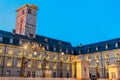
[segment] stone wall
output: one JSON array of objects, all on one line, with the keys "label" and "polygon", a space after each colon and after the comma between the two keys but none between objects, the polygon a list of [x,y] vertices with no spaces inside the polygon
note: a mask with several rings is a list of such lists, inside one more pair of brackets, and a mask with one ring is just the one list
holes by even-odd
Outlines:
[{"label": "stone wall", "polygon": [[[25,78],[13,77],[0,77],[0,80],[61,80],[61,78]],[[62,78],[62,80],[77,80],[74,78]]]}]

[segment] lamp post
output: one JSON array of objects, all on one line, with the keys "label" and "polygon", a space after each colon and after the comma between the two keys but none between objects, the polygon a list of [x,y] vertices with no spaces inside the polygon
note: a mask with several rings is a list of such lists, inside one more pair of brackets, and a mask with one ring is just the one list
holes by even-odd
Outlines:
[{"label": "lamp post", "polygon": [[99,60],[96,60],[96,80],[97,80],[99,76],[98,75],[98,68]]},{"label": "lamp post", "polygon": [[26,60],[25,55],[25,50],[27,49],[27,45],[24,45],[23,48],[22,60],[21,65],[21,77],[25,77],[25,64],[28,62],[24,60]]}]

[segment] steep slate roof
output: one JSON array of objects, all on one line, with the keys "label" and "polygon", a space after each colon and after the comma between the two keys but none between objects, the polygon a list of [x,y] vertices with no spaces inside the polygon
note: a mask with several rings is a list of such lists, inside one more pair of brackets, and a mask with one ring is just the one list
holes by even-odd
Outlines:
[{"label": "steep slate roof", "polygon": [[[10,44],[10,39],[13,38],[13,44],[10,45],[13,45],[20,46],[19,41],[22,40],[24,42],[29,41],[34,42],[38,42],[36,43],[41,44],[45,46],[45,48],[47,51],[60,52],[60,47],[64,53],[65,52],[65,54],[77,55],[82,54],[86,54],[98,52],[105,51],[109,50],[118,49],[120,48],[120,38],[109,40],[96,43],[85,45],[84,45],[80,47],[73,47],[71,44],[71,43],[59,40],[54,39],[39,35],[36,35],[36,38],[29,38],[29,37],[24,35],[14,34],[13,33],[0,30],[0,36],[3,36],[3,42],[0,42],[0,43],[9,44]],[[46,45],[50,46],[49,47],[49,50],[46,49]],[[54,46],[56,49],[56,51],[53,50]],[[118,46],[117,47],[115,46],[117,42]],[[108,47],[108,49],[106,49],[106,44]],[[66,51],[67,49],[68,51],[67,53]],[[95,49],[98,48],[98,50]]]},{"label": "steep slate roof", "polygon": [[[71,43],[59,40],[54,39],[39,35],[35,35],[37,36],[34,38],[29,38],[28,36],[16,34],[9,32],[0,30],[0,36],[3,36],[3,41],[1,42],[0,43],[7,44],[16,45],[16,46],[20,46],[19,41],[22,40],[24,42],[28,41],[33,42],[35,42],[44,46],[45,46],[46,51],[47,50],[46,47],[46,45],[49,46],[49,50],[48,51],[59,52],[60,52],[60,47],[64,53],[65,51],[65,55],[66,54],[76,55],[76,48],[74,47],[72,47]],[[11,37],[13,39],[13,43],[11,44],[10,41]],[[53,50],[54,46],[56,49],[56,51]],[[66,52],[66,48],[68,51],[69,52]]]},{"label": "steep slate roof", "polygon": [[[109,40],[96,43],[85,45],[84,45],[80,47],[76,47],[78,52],[79,49],[81,53],[82,54],[86,54],[98,52],[105,51],[109,50],[118,49],[120,48],[120,38],[116,38],[116,39]],[[117,44],[119,46],[114,46]],[[108,46],[108,48],[105,47]],[[99,50],[96,49],[97,47],[98,49]]]}]

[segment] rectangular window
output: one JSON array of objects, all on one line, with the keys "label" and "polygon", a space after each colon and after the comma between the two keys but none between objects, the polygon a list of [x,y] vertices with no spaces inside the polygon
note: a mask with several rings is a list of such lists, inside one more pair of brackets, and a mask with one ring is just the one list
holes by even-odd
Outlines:
[{"label": "rectangular window", "polygon": [[53,72],[53,78],[57,77],[56,76],[56,72]]},{"label": "rectangular window", "polygon": [[18,55],[21,56],[22,56],[22,50],[18,50]]},{"label": "rectangular window", "polygon": [[31,77],[31,72],[29,71],[27,71],[27,77]]},{"label": "rectangular window", "polygon": [[11,38],[10,40],[10,44],[12,44],[13,43],[13,39]]},{"label": "rectangular window", "polygon": [[119,53],[115,53],[115,58],[119,58],[120,57]]},{"label": "rectangular window", "polygon": [[2,54],[2,47],[0,47],[0,54]]},{"label": "rectangular window", "polygon": [[13,49],[9,49],[8,54],[12,55],[13,53]]},{"label": "rectangular window", "polygon": [[106,59],[110,58],[109,57],[109,54],[105,54],[104,57]]},{"label": "rectangular window", "polygon": [[95,54],[95,59],[98,60],[99,59],[99,55],[97,54]]},{"label": "rectangular window", "polygon": [[21,59],[17,59],[17,67],[21,67],[21,61],[22,63]]},{"label": "rectangular window", "polygon": [[13,59],[9,57],[7,60],[7,67],[11,67],[12,65],[12,61]]}]

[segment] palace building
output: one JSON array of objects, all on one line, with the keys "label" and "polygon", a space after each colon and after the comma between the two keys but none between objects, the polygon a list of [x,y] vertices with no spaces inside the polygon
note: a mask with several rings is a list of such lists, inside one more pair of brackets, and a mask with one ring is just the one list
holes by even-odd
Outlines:
[{"label": "palace building", "polygon": [[79,60],[83,61],[83,65],[85,60],[88,64],[87,68],[82,69],[86,72],[87,70],[88,72],[88,76],[91,77],[107,78],[109,77],[109,73],[108,66],[112,64],[117,64],[115,65],[120,66],[120,38],[110,40],[91,44],[85,45],[81,45],[77,47],[72,47],[71,43],[43,36],[36,34],[36,26],[37,28],[36,21],[38,7],[34,5],[27,4],[16,10],[18,11],[17,12],[16,23],[16,28],[13,32],[9,32],[0,30],[0,76],[3,77],[18,77],[22,76],[27,77],[58,77],[73,78],[77,77],[80,73],[79,72],[78,65],[76,61],[79,59]]}]

